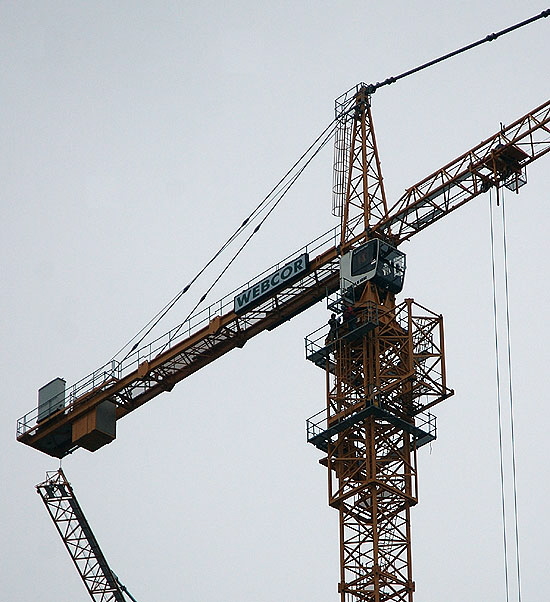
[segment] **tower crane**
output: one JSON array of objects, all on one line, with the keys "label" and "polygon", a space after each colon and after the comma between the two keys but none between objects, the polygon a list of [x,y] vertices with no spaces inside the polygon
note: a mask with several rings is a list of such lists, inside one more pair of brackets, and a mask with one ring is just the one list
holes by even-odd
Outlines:
[{"label": "tower crane", "polygon": [[453,394],[446,381],[443,318],[412,300],[396,301],[403,287],[406,257],[398,245],[486,191],[504,186],[516,192],[526,183],[526,166],[550,151],[550,101],[545,102],[414,185],[391,205],[386,198],[371,111],[372,86],[361,83],[337,100],[334,175],[334,212],[340,216],[340,226],[315,240],[211,306],[191,316],[186,322],[149,344],[133,351],[120,362],[112,361],[70,387],[58,377],[39,390],[37,407],[17,421],[17,440],[58,459],[80,448],[96,451],[116,438],[116,421],[200,369],[263,331],[273,329],[326,298],[334,320],[328,332],[326,325],[306,338],[306,357],[326,372],[326,407],[307,421],[307,440],[323,452],[329,476],[329,505],[338,510],[340,529],[340,600],[346,602],[362,600],[412,602],[413,592],[410,509],[417,503],[417,449],[436,438],[435,418],[428,410]]},{"label": "tower crane", "polygon": [[[205,366],[264,331],[272,330],[324,299],[332,313],[330,322],[305,338],[306,358],[325,371],[326,401],[323,410],[306,421],[307,440],[324,453],[320,462],[328,469],[328,502],[339,514],[340,576],[338,587],[341,602],[412,602],[415,588],[412,572],[411,509],[418,501],[417,449],[436,439],[436,421],[429,409],[453,395],[446,381],[443,317],[410,299],[397,301],[404,284],[406,256],[398,247],[406,240],[483,193],[503,186],[517,193],[526,182],[526,166],[550,151],[550,100],[544,103],[409,188],[391,205],[385,191],[371,110],[372,94],[380,87],[544,17],[550,16],[550,10],[410,71],[376,84],[360,83],[336,100],[333,211],[340,219],[340,226],[327,232],[211,306],[192,314],[185,322],[154,341],[108,363],[70,387],[59,377],[39,389],[37,407],[17,421],[17,440],[58,459],[82,448],[93,452],[116,439],[116,421]],[[61,468],[36,487],[93,599],[123,600],[127,591],[109,567]]]}]

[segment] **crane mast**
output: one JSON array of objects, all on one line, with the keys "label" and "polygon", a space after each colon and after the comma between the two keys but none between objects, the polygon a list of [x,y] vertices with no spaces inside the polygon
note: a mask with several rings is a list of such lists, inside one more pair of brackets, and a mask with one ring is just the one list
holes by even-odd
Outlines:
[{"label": "crane mast", "polygon": [[[349,101],[344,99],[338,141],[349,140],[347,173],[340,169],[340,176],[348,179],[336,188],[345,192],[341,207],[341,232],[340,289],[329,305],[333,311],[329,333],[317,333],[306,340],[306,356],[326,371],[326,409],[308,421],[308,440],[327,454],[321,462],[328,468],[328,504],[339,511],[340,575],[339,591],[342,602],[371,601],[412,602],[414,589],[412,568],[410,510],[417,502],[417,448],[435,438],[435,418],[425,410],[453,394],[446,386],[442,318],[418,305],[411,299],[396,305],[395,296],[402,289],[404,274],[404,256],[386,240],[372,237],[371,226],[388,217],[388,212],[370,106],[370,95],[366,86],[359,86]],[[338,158],[342,150],[340,143],[335,152]]]}]

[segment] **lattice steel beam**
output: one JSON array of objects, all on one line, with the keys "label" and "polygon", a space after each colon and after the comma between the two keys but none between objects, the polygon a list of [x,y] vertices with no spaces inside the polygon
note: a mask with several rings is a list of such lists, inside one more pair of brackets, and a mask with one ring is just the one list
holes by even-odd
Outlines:
[{"label": "lattice steel beam", "polygon": [[72,488],[61,469],[55,472],[48,472],[46,481],[36,486],[38,492],[43,501],[82,580],[92,599],[96,602],[127,602],[116,577],[109,566],[75,496]]},{"label": "lattice steel beam", "polygon": [[[423,417],[426,410],[454,393],[446,387],[442,318],[409,299],[395,306],[394,298],[387,298],[381,304],[376,289],[367,284],[366,292],[356,306],[357,323],[345,322],[339,327],[336,339],[316,334],[326,347],[311,354],[312,361],[324,359],[327,382],[327,398],[323,430],[319,421],[309,429],[308,440],[328,454],[322,462],[329,470],[328,504],[339,511],[340,529],[340,559],[341,575],[339,587],[341,602],[413,602],[413,590],[410,510],[417,502],[417,447],[435,438],[435,427],[424,431]],[[378,303],[376,312],[371,311],[373,303]]]}]

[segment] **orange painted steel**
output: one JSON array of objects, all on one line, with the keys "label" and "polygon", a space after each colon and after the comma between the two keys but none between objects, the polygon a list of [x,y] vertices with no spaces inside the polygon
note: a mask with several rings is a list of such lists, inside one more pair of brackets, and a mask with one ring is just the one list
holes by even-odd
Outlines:
[{"label": "orange painted steel", "polygon": [[37,410],[19,420],[17,440],[55,457],[62,457],[82,446],[73,436],[73,425],[103,403],[110,402],[116,405],[116,420],[121,418],[161,393],[172,389],[175,384],[231,350],[242,346],[249,340],[261,332],[275,328],[324,298],[338,288],[338,255],[334,245],[311,260],[309,272],[297,282],[274,294],[257,306],[240,315],[232,311],[214,317],[204,326],[192,334],[163,349],[162,345],[153,351],[143,352],[144,360],[131,363],[132,369],[116,378],[111,372],[99,370],[94,378],[85,381],[100,380],[98,384],[75,395],[65,406],[44,419],[37,420]]},{"label": "orange painted steel", "polygon": [[[225,297],[205,319],[194,318],[159,340],[110,365],[106,365],[68,390],[66,404],[45,417],[37,408],[19,420],[17,440],[58,458],[84,445],[94,450],[115,437],[100,431],[79,435],[82,426],[99,422],[90,414],[105,404],[114,404],[116,421],[234,348],[240,347],[259,333],[277,327],[339,289],[339,257],[344,253],[375,237],[396,246],[489,189],[503,185],[517,191],[525,182],[525,167],[550,151],[550,100],[413,186],[388,210],[372,121],[369,88],[359,84],[354,93],[339,101],[338,166],[335,170],[335,212],[341,215],[340,239],[337,245],[334,232],[312,248],[318,254],[310,260],[309,269],[296,283],[275,292],[238,316]],[[340,511],[340,602],[413,602],[410,511],[417,501],[416,449],[435,438],[435,424],[426,410],[453,394],[446,385],[442,318],[409,300],[396,305],[395,296],[368,281],[356,302],[357,328],[327,345],[313,351],[309,358],[326,369],[327,397],[323,419],[308,422],[308,439],[327,454],[321,462],[328,467],[329,504]]]},{"label": "orange painted steel", "polygon": [[[344,186],[351,203],[345,210],[341,231],[344,236],[341,246],[327,244],[320,254],[312,260],[308,275],[288,290],[278,292],[256,308],[239,317],[230,311],[212,316],[208,324],[173,343],[170,339],[163,349],[155,354],[149,351],[141,352],[146,357],[130,366],[104,367],[73,388],[66,406],[39,422],[36,410],[19,420],[17,435],[19,441],[60,458],[77,447],[66,428],[107,399],[116,404],[116,418],[120,418],[230,350],[240,346],[260,332],[272,328],[309,307],[334,288],[338,256],[343,248],[350,248],[369,237],[383,237],[398,243],[405,240],[493,186],[501,183],[507,174],[498,170],[499,159],[513,148],[521,149],[520,161],[514,169],[521,169],[550,150],[550,101],[545,103],[409,189],[403,197],[388,210],[383,188],[368,96],[360,88],[358,109],[363,108],[363,118],[353,136],[355,145],[347,162],[349,183]],[[375,200],[372,208],[361,199],[365,193]],[[361,217],[368,210],[368,218]],[[356,212],[351,215],[352,204]]]}]

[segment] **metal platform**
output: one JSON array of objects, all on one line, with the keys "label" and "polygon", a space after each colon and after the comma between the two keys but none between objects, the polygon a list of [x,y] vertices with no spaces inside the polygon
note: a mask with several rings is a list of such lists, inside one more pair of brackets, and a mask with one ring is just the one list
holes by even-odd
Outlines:
[{"label": "metal platform", "polygon": [[342,342],[350,342],[361,338],[378,326],[378,318],[369,311],[369,315],[365,321],[358,322],[356,327],[350,328],[348,324],[343,324],[339,327],[337,337],[328,342],[329,330],[325,325],[312,333],[305,338],[306,354],[306,358],[321,368],[326,369],[328,364],[329,371],[333,372],[335,364],[330,358],[337,348],[338,344]]},{"label": "metal platform", "polygon": [[334,424],[327,426],[326,409],[308,419],[306,423],[307,437],[308,442],[324,452],[328,451],[328,444],[335,435],[360,422],[370,416],[383,420],[411,434],[414,442],[418,448],[436,439],[436,417],[428,412],[419,413],[415,418],[418,425],[409,423],[386,410],[371,403],[362,409]]}]

